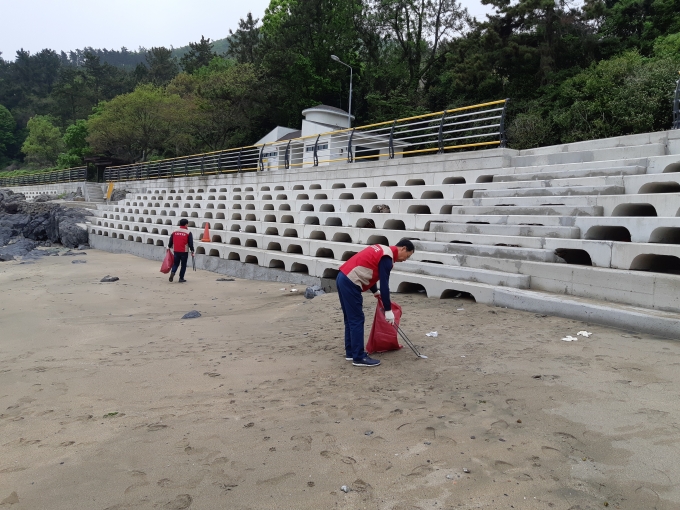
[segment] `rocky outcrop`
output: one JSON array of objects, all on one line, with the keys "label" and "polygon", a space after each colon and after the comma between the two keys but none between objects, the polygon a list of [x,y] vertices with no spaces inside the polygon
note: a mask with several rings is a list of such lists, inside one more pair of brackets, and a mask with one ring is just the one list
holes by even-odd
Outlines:
[{"label": "rocky outcrop", "polygon": [[130,193],[128,190],[122,189],[114,189],[111,195],[110,201],[113,202],[117,202],[126,198],[127,194]]},{"label": "rocky outcrop", "polygon": [[87,231],[79,227],[76,223],[83,223],[88,214],[87,210],[80,209],[66,208],[51,202],[27,202],[24,195],[20,193],[14,193],[10,190],[4,189],[0,191],[0,247],[16,246],[9,251],[3,250],[10,256],[23,256],[36,247],[38,243],[60,243],[67,248],[75,248],[88,242],[88,236]]}]

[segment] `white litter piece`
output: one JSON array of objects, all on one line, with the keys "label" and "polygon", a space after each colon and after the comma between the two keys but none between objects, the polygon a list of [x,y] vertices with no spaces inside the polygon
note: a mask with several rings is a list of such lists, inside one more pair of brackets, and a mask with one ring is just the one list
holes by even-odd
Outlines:
[{"label": "white litter piece", "polygon": [[593,334],[590,332],[584,331],[580,331],[576,334],[579,336],[582,336],[587,338],[591,336]]},{"label": "white litter piece", "polygon": [[284,288],[281,288],[280,291],[285,291],[288,289]]},{"label": "white litter piece", "polygon": [[298,289],[291,289],[290,292],[298,292]]},{"label": "white litter piece", "polygon": [[457,311],[464,311],[464,308],[458,308]]},{"label": "white litter piece", "polygon": [[437,331],[434,331],[427,333],[426,336],[429,337],[437,338],[438,337],[438,333]]},{"label": "white litter piece", "polygon": [[573,341],[577,341],[578,339],[577,337],[573,337],[569,335],[561,340],[569,342]]}]

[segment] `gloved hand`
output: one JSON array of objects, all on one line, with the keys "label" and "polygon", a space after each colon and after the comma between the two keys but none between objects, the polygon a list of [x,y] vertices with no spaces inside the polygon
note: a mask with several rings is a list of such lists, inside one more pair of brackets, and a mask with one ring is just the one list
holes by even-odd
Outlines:
[{"label": "gloved hand", "polygon": [[390,311],[385,311],[385,318],[388,323],[392,325],[396,324],[395,323],[395,319],[393,311],[389,310]]},{"label": "gloved hand", "polygon": [[194,254],[195,255],[193,251],[191,253],[192,258],[193,256],[194,258]]}]

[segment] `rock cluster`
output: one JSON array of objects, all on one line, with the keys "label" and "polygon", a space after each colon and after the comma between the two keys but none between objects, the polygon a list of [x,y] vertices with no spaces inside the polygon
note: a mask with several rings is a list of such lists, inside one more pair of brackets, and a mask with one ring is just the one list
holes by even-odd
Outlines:
[{"label": "rock cluster", "polygon": [[117,202],[126,198],[127,194],[130,193],[128,190],[122,189],[114,189],[111,195],[110,200],[112,202]]},{"label": "rock cluster", "polygon": [[49,246],[53,243],[59,243],[68,248],[74,248],[88,243],[88,233],[76,224],[84,222],[89,211],[81,209],[65,208],[59,205],[48,201],[42,202],[27,202],[24,195],[7,189],[0,189],[0,260],[10,260],[16,256],[24,256],[38,246]]}]

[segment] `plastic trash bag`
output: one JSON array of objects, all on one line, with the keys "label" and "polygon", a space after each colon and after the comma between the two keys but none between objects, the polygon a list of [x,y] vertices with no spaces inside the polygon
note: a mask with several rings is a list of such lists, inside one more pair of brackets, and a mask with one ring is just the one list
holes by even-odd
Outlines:
[{"label": "plastic trash bag", "polygon": [[384,309],[381,298],[378,297],[375,314],[368,341],[366,347],[366,351],[370,354],[378,352],[384,352],[401,349],[403,346],[399,344],[398,339],[396,326],[399,325],[402,312],[401,307],[393,301],[391,303],[395,319],[395,327],[386,321]]},{"label": "plastic trash bag", "polygon": [[166,255],[161,266],[160,271],[161,272],[165,274],[166,274],[170,272],[174,263],[174,256],[173,252],[169,249],[166,250]]}]

